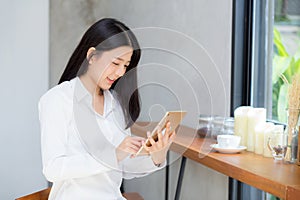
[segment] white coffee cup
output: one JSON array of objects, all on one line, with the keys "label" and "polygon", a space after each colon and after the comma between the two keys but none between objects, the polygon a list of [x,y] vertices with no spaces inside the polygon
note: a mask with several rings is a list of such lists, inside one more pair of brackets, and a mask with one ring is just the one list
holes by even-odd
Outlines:
[{"label": "white coffee cup", "polygon": [[241,138],[240,136],[232,135],[218,135],[217,138],[218,146],[221,148],[238,148],[240,144]]}]

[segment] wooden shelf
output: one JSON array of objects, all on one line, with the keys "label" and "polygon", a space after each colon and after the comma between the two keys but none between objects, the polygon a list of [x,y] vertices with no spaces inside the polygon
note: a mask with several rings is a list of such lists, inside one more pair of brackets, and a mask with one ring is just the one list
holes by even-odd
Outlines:
[{"label": "wooden shelf", "polygon": [[[198,138],[195,130],[181,125],[177,130],[177,135],[175,141],[171,146],[171,150],[221,173],[245,183],[279,197],[287,200],[300,198],[300,166],[293,164],[286,164],[274,161],[273,158],[266,158],[261,155],[258,155],[250,152],[244,151],[238,154],[221,154],[216,152],[211,149],[210,144],[215,143],[214,140]],[[132,128],[132,133],[146,137],[146,130],[152,130],[156,123],[138,122]]]}]

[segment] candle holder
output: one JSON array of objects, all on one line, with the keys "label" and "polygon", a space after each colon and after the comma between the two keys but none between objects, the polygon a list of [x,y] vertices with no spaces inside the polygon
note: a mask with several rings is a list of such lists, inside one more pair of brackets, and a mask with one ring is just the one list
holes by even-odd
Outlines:
[{"label": "candle holder", "polygon": [[275,125],[274,128],[273,134],[268,137],[267,141],[268,149],[271,153],[275,161],[280,161],[284,159],[284,156],[286,152],[286,145],[284,141],[283,126],[284,125]]},{"label": "candle holder", "polygon": [[287,148],[281,145],[277,145],[273,146],[271,144],[271,138],[269,138],[268,143],[268,147],[271,152],[272,152],[272,157],[273,155],[274,160],[279,161],[283,160],[286,149]]}]

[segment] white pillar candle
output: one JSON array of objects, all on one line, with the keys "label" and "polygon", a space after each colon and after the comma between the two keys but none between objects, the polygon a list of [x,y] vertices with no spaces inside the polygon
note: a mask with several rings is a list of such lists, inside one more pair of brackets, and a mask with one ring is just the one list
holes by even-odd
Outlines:
[{"label": "white pillar candle", "polygon": [[240,144],[243,146],[247,146],[247,140],[248,124],[248,120],[247,115],[248,117],[248,111],[253,108],[249,106],[243,106],[236,108],[234,112],[234,134],[240,136],[241,136],[241,140]]},{"label": "white pillar candle", "polygon": [[253,151],[257,154],[263,154],[264,146],[264,133],[267,126],[267,123],[262,123],[258,125],[255,128],[255,151]]},{"label": "white pillar candle", "polygon": [[270,141],[270,145],[273,146],[274,136],[275,136],[274,133],[274,129],[275,125],[273,123],[269,122],[268,125],[269,123],[268,127],[265,130],[264,136],[265,134],[264,143],[264,154],[263,152],[264,157],[272,157],[272,152],[269,148],[268,145],[269,139]]},{"label": "white pillar candle", "polygon": [[266,109],[264,108],[254,108],[248,111],[248,133],[247,146],[247,150],[253,152],[255,147],[255,128],[258,124],[267,122],[266,121]]}]

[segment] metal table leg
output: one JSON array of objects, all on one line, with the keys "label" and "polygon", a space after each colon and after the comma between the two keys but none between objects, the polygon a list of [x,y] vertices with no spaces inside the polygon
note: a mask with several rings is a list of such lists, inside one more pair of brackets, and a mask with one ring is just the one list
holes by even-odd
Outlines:
[{"label": "metal table leg", "polygon": [[186,161],[186,157],[182,157],[180,168],[178,179],[177,184],[175,196],[175,198],[173,199],[178,200],[179,200],[180,196],[181,189],[182,183],[183,178],[185,169]]}]

